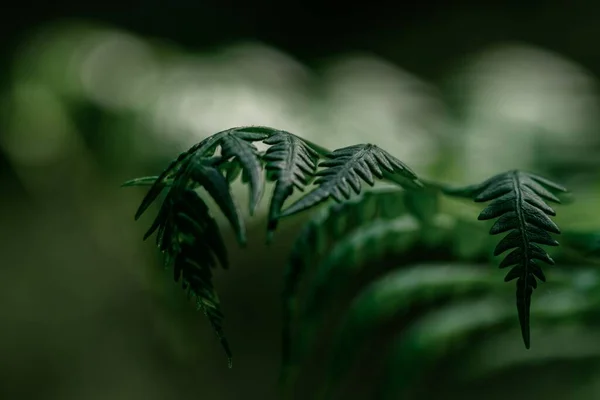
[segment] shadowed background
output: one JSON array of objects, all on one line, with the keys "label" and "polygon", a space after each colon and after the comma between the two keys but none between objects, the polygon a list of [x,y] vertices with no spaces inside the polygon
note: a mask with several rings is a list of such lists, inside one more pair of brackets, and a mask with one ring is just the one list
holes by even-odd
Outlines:
[{"label": "shadowed background", "polygon": [[[600,5],[593,1],[466,4],[423,2],[388,8],[373,3],[327,7],[320,3],[155,2],[123,2],[113,6],[64,1],[52,3],[21,2],[2,13],[0,83],[0,319],[0,397],[8,399],[166,399],[195,397],[209,399],[276,399],[280,351],[282,268],[303,217],[284,221],[270,250],[264,244],[266,198],[257,216],[248,219],[249,248],[238,249],[227,226],[223,227],[232,258],[231,271],[217,271],[215,284],[221,297],[226,331],[234,352],[234,368],[230,370],[205,317],[191,308],[169,273],[162,270],[156,248],[140,239],[151,220],[150,215],[135,224],[132,218],[144,191],[118,188],[122,182],[136,176],[157,174],[180,152],[212,133],[238,125],[265,125],[285,129],[331,149],[362,142],[374,142],[411,166],[420,176],[456,183],[472,183],[508,169],[521,168],[547,175],[571,188],[578,202],[558,213],[559,226],[592,230],[600,225],[598,172],[600,137],[598,76],[600,72],[600,26],[597,21]],[[600,364],[588,360],[558,363],[543,358],[547,348],[575,346],[573,351],[597,351],[597,337],[591,332],[577,336],[577,344],[563,338],[543,338],[543,331],[533,337],[548,344],[530,349],[537,361],[524,370],[500,371],[466,386],[439,388],[444,398],[593,399],[600,396]],[[525,351],[517,334],[502,341],[490,342],[485,358],[491,364],[504,353]],[[247,189],[239,184],[233,186],[240,205],[247,202]]]}]

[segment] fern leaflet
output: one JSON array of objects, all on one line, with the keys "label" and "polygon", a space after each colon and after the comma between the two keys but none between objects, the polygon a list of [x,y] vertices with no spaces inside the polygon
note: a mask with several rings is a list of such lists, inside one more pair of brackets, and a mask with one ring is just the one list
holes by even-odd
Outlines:
[{"label": "fern leaflet", "polygon": [[221,312],[219,299],[212,284],[212,274],[211,269],[220,264],[223,268],[228,269],[228,260],[225,246],[216,222],[210,215],[208,208],[204,202],[194,190],[186,189],[180,192],[175,188],[167,196],[155,221],[145,236],[145,239],[157,230],[157,243],[160,249],[165,255],[165,262],[167,266],[172,265],[174,281],[181,281],[182,287],[190,295],[195,297],[197,308],[203,310],[218,337],[227,356],[230,368],[232,356],[228,342],[223,332],[222,325],[223,316]]},{"label": "fern leaflet", "polygon": [[375,182],[374,178],[383,179],[386,173],[390,175],[398,175],[410,182],[418,182],[417,177],[409,167],[382,149],[372,144],[360,144],[335,150],[326,155],[327,159],[318,165],[324,168],[316,173],[317,178],[314,183],[319,186],[301,198],[282,212],[281,217],[292,215],[317,205],[331,198],[338,202],[350,199],[352,189],[358,195],[361,190],[361,179],[372,187]]},{"label": "fern leaflet", "polygon": [[[263,140],[270,135],[273,129],[264,127],[239,127],[225,130],[211,135],[178,156],[156,179],[137,210],[135,217],[136,221],[168,185],[169,181],[174,180],[178,172],[191,160],[195,158],[205,159],[214,156],[217,147],[221,146],[222,164],[228,161],[238,163],[249,177],[251,191],[250,202],[250,213],[253,213],[262,195],[263,185],[261,174],[262,167],[258,158],[257,151],[252,142]],[[136,180],[128,181],[129,186]]]},{"label": "fern leaflet", "polygon": [[559,199],[555,194],[559,192],[567,192],[565,188],[537,175],[515,170],[496,175],[480,184],[460,189],[446,189],[447,193],[471,198],[477,202],[493,201],[479,214],[478,220],[486,220],[498,218],[489,233],[493,235],[509,232],[496,246],[494,255],[499,255],[508,250],[515,249],[505,257],[500,264],[500,268],[512,267],[505,278],[505,282],[517,279],[517,307],[523,340],[526,348],[530,349],[530,309],[532,292],[537,286],[536,278],[543,282],[547,280],[536,260],[554,265],[554,261],[540,245],[558,246],[558,242],[551,237],[550,233],[560,234],[559,228],[549,217],[557,214],[545,201],[560,203]]},{"label": "fern leaflet", "polygon": [[320,154],[306,142],[291,133],[279,131],[262,142],[271,146],[262,158],[266,161],[267,179],[276,183],[270,203],[268,217],[267,235],[270,242],[273,233],[277,226],[279,214],[285,201],[293,192],[294,188],[304,192],[304,187],[312,182]]}]

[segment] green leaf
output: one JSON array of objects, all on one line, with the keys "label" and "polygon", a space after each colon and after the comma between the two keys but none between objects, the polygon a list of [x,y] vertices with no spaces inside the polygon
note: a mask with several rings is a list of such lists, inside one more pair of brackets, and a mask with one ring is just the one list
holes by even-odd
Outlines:
[{"label": "green leaf", "polygon": [[[246,244],[245,226],[243,219],[232,197],[228,181],[215,165],[215,162],[210,159],[195,157],[188,160],[185,167],[181,168],[175,179],[177,184],[182,183],[188,186],[195,184],[203,187],[212,197],[230,223],[237,235],[238,241],[242,246]],[[175,186],[170,190],[177,190],[179,186]]]},{"label": "green leaf", "polygon": [[508,250],[514,249],[500,264],[500,268],[513,267],[505,277],[506,282],[517,279],[517,307],[525,348],[530,348],[530,334],[529,330],[531,297],[533,291],[537,286],[536,278],[545,283],[546,278],[536,260],[543,261],[549,264],[554,264],[553,260],[540,245],[558,246],[558,242],[551,237],[549,233],[560,233],[559,227],[548,217],[555,215],[555,211],[547,205],[546,201],[560,203],[557,192],[566,192],[565,188],[542,177],[521,171],[511,171],[494,176],[480,184],[460,189],[446,189],[447,193],[473,198],[477,202],[493,201],[479,214],[478,220],[498,219],[489,232],[493,235],[509,232],[497,245],[493,255],[499,255]]},{"label": "green leaf", "polygon": [[227,161],[229,162],[224,162],[219,166],[219,170],[223,173],[229,183],[233,182],[239,177],[242,172],[242,168],[240,164],[236,161]]},{"label": "green leaf", "polygon": [[317,178],[314,183],[319,186],[305,195],[281,213],[281,217],[292,215],[317,205],[331,198],[338,202],[349,199],[352,191],[358,195],[362,189],[361,180],[373,187],[376,178],[384,179],[384,170],[391,174],[399,175],[412,182],[417,181],[417,177],[410,168],[384,150],[372,144],[360,144],[339,149],[332,152],[327,155],[328,160],[321,162],[318,166],[324,168],[316,173]]},{"label": "green leaf", "polygon": [[197,240],[201,240],[207,244],[210,252],[214,253],[219,262],[224,269],[228,269],[229,264],[227,250],[218,225],[214,218],[210,214],[208,207],[199,195],[195,191],[188,190],[180,197],[179,204],[180,207],[173,206],[179,221],[179,227],[187,226],[187,231]]},{"label": "green leaf", "polygon": [[280,212],[285,201],[293,192],[294,188],[303,191],[306,185],[310,184],[313,179],[316,170],[319,157],[319,153],[300,138],[290,133],[283,131],[279,131],[262,142],[271,146],[263,157],[265,161],[269,180],[276,182],[269,208],[267,232],[267,240],[271,241],[273,233],[276,228]]},{"label": "green leaf", "polygon": [[232,131],[225,134],[220,137],[221,154],[224,160],[232,160],[237,162],[240,166],[250,186],[250,198],[249,209],[250,215],[253,215],[262,197],[264,190],[264,183],[262,177],[262,166],[257,149],[252,142],[262,140],[268,137],[263,133],[249,132],[241,129]]}]

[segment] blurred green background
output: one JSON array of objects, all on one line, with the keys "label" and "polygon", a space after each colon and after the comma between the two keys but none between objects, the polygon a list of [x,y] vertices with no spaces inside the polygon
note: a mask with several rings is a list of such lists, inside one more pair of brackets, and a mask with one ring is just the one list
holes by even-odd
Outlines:
[{"label": "blurred green background", "polygon": [[[289,250],[306,215],[283,223],[272,248],[264,247],[265,199],[258,215],[248,219],[250,248],[239,250],[224,224],[232,260],[231,271],[217,271],[215,284],[221,297],[226,330],[234,351],[234,368],[230,370],[207,320],[189,306],[169,273],[163,272],[156,249],[141,239],[151,217],[134,224],[133,215],[144,191],[118,188],[130,177],[158,174],[175,155],[212,133],[238,125],[265,125],[285,129],[331,149],[368,141],[381,146],[411,166],[420,176],[458,184],[473,183],[510,168],[524,168],[552,178],[571,188],[577,201],[556,217],[561,228],[593,230],[599,228],[600,116],[598,77],[600,70],[600,3],[592,1],[548,2],[467,4],[456,2],[425,2],[392,6],[286,2],[124,2],[119,6],[66,2],[40,3],[24,2],[2,11],[0,85],[0,319],[0,399],[276,399],[280,356],[282,270]],[[591,360],[554,362],[544,357],[548,349],[573,345],[560,338],[546,338],[547,345],[536,347],[534,340],[531,365],[486,376],[465,387],[440,389],[440,398],[482,399],[600,399],[600,364]],[[525,351],[517,334],[487,345],[486,363],[502,363],[503,353]],[[578,348],[593,348],[598,338],[592,334],[578,338]],[[240,204],[245,204],[247,190],[238,184],[234,189]],[[553,290],[543,285],[537,292]]]}]

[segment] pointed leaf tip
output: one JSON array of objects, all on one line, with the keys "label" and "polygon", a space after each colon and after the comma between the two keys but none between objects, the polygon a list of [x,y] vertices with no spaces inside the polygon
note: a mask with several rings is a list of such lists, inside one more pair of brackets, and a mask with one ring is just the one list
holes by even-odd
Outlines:
[{"label": "pointed leaf tip", "polygon": [[530,349],[530,311],[532,292],[537,286],[536,278],[545,281],[544,273],[534,260],[540,260],[553,265],[553,260],[545,250],[537,244],[555,246],[559,243],[551,237],[551,233],[557,234],[561,231],[549,217],[555,215],[554,211],[546,202],[559,202],[555,192],[562,192],[564,188],[546,179],[529,173],[514,170],[496,175],[479,184],[452,191],[453,193],[468,197],[477,202],[490,202],[477,218],[481,220],[496,220],[490,231],[491,235],[509,232],[498,244],[493,255],[498,255],[510,249],[515,249],[506,256],[500,264],[500,268],[514,266],[506,276],[505,283],[517,278],[517,310],[523,341],[526,349]]}]

